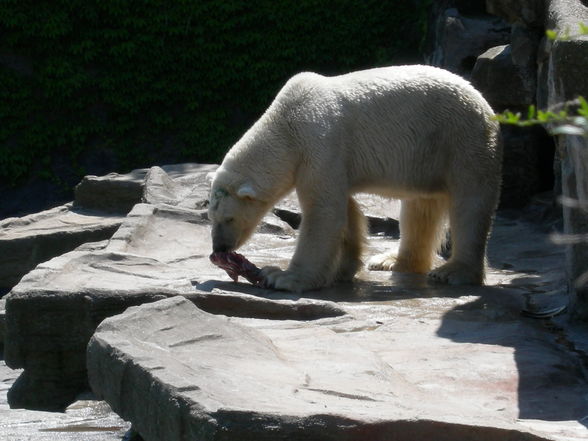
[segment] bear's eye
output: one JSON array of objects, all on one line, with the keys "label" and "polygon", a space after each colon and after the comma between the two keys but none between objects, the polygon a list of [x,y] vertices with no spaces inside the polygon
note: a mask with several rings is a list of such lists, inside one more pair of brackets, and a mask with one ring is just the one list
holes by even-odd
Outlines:
[{"label": "bear's eye", "polygon": [[234,218],[232,217],[228,218],[226,218],[225,221],[226,224],[230,224],[234,222]]}]

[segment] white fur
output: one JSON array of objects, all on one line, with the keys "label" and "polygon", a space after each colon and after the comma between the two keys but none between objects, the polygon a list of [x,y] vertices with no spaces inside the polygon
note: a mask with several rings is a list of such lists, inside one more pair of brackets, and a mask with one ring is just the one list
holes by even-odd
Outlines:
[{"label": "white fur", "polygon": [[263,269],[268,284],[279,289],[301,291],[323,287],[339,279],[351,279],[359,267],[365,223],[351,196],[359,191],[403,199],[401,218],[401,242],[398,256],[385,256],[369,264],[372,269],[429,272],[448,216],[452,233],[452,257],[447,263],[429,273],[431,280],[454,284],[482,283],[486,242],[499,193],[501,169],[501,153],[498,124],[492,119],[493,111],[482,96],[465,80],[442,69],[418,65],[374,69],[333,77],[304,72],[290,79],[264,114],[227,154],[213,182],[210,215],[213,225],[213,243],[216,249],[234,250],[246,241],[263,215],[292,188],[296,188],[303,214],[297,247],[287,271],[272,267]]}]

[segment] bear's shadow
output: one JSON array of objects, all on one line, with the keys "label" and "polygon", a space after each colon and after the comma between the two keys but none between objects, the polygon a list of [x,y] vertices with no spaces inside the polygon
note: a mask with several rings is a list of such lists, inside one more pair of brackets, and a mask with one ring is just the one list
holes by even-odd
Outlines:
[{"label": "bear's shadow", "polygon": [[232,294],[239,295],[244,294],[270,300],[289,300],[294,301],[302,299],[330,301],[335,302],[390,302],[402,300],[424,298],[455,298],[474,295],[478,296],[493,288],[489,287],[453,286],[430,283],[424,274],[389,272],[362,271],[354,281],[350,282],[338,283],[326,288],[298,293],[275,290],[259,287],[246,282],[233,282],[217,280],[207,280],[201,283],[193,282],[195,289],[200,292],[213,293],[228,295]]}]

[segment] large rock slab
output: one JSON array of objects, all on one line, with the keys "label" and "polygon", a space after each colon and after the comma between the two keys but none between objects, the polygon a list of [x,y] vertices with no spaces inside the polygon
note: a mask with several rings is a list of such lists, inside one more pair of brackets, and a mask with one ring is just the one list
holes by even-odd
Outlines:
[{"label": "large rock slab", "polygon": [[16,285],[21,278],[40,263],[74,249],[83,243],[99,241],[110,238],[122,223],[123,216],[110,216],[86,210],[74,209],[70,203],[53,209],[19,218],[9,218],[0,222],[0,289],[9,289]]},{"label": "large rock slab", "polygon": [[[196,202],[206,198],[201,190],[208,194],[206,176],[210,173],[215,171],[219,165],[187,163],[170,165],[148,169],[138,169],[126,174],[113,173],[103,176],[88,175],[75,187],[75,205],[80,207],[114,213],[125,214],[131,211],[134,205],[146,200],[150,203],[154,198],[161,202],[161,198],[170,198],[174,201],[173,206],[179,202],[177,191],[191,193]],[[149,183],[153,184],[151,189],[146,189]],[[173,195],[167,194],[170,190],[172,186]]]},{"label": "large rock slab", "polygon": [[[526,341],[525,336],[536,336],[536,326],[519,321],[517,311],[498,307],[490,298],[438,299],[446,308],[441,308],[424,299],[414,299],[410,311],[399,305],[370,305],[365,308],[349,308],[349,316],[300,324],[235,320],[202,312],[186,299],[179,297],[129,309],[121,315],[107,319],[99,326],[88,347],[88,367],[91,386],[124,418],[130,420],[145,440],[225,439],[254,440],[342,440],[428,439],[445,440],[541,440],[558,438],[539,435],[519,420],[517,412],[517,390],[521,386],[512,375],[515,357],[530,357],[539,347],[547,364],[551,364],[558,351],[545,352],[543,345],[549,345],[551,339]],[[578,383],[575,395],[567,397],[570,408],[581,405],[582,387],[570,373],[562,372],[561,383]],[[537,413],[546,408],[546,404],[530,400],[524,412]],[[552,410],[573,419],[581,409]],[[474,306],[485,302],[493,312],[489,314]],[[485,324],[500,323],[500,329],[488,329]],[[565,432],[568,441],[575,436],[572,429]],[[523,384],[522,393],[534,389]],[[467,344],[467,356],[463,351],[463,344]]]}]

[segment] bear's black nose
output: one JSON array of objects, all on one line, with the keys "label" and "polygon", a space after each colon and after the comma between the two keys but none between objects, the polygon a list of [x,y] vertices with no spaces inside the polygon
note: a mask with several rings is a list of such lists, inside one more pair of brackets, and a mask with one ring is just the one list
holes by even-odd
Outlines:
[{"label": "bear's black nose", "polygon": [[231,247],[226,243],[222,241],[213,240],[213,252],[227,252],[231,251]]}]

